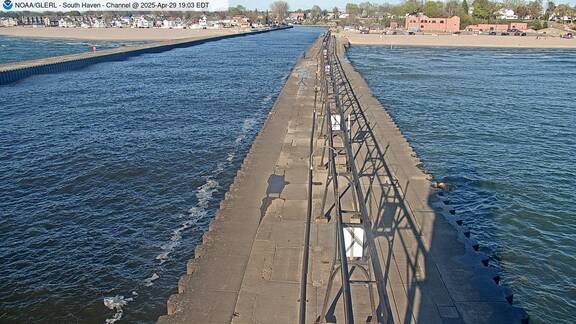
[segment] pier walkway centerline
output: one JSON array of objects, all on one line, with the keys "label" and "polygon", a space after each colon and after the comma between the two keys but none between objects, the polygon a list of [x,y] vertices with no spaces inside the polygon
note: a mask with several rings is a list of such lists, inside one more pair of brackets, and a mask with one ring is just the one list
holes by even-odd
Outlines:
[{"label": "pier walkway centerline", "polygon": [[473,323],[528,323],[528,317],[522,309],[512,306],[512,295],[498,284],[498,274],[488,266],[488,257],[477,251],[479,247],[457,213],[433,186],[429,176],[418,167],[420,162],[394,122],[374,97],[363,78],[345,60],[344,41],[328,33],[316,41],[294,68],[220,207],[178,286],[178,292],[168,300],[168,315],[159,318],[158,323]]}]

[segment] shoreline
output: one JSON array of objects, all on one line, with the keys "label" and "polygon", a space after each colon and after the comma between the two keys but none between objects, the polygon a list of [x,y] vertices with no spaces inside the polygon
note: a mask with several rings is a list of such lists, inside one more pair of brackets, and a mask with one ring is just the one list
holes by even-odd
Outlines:
[{"label": "shoreline", "polygon": [[452,47],[475,48],[548,48],[567,49],[576,48],[576,39],[563,39],[559,37],[541,37],[537,38],[534,36],[500,36],[478,35],[393,35],[361,34],[345,32],[341,34],[348,40],[351,45],[395,46],[428,47]]},{"label": "shoreline", "polygon": [[222,29],[174,29],[152,28],[71,28],[52,27],[48,28],[14,27],[4,27],[0,29],[0,36],[30,38],[61,39],[87,40],[100,41],[143,41],[147,42],[164,41],[229,35],[243,33],[243,30],[230,28]]}]

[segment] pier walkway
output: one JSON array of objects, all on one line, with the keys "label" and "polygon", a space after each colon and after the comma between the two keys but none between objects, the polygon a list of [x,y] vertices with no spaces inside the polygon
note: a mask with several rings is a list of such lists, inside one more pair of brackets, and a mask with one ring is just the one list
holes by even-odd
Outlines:
[{"label": "pier walkway", "polygon": [[512,306],[512,294],[498,285],[499,277],[488,265],[488,258],[477,251],[478,247],[458,214],[432,185],[430,177],[419,168],[420,162],[395,124],[372,94],[365,81],[345,60],[343,42],[328,34],[318,40],[296,64],[211,224],[178,286],[178,294],[172,295],[168,302],[168,314],[159,318],[158,323],[492,323],[528,323],[528,317],[522,309]]}]

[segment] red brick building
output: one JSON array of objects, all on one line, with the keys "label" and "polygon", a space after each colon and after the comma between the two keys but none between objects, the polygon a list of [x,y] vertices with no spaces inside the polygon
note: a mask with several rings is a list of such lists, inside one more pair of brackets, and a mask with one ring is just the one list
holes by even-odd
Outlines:
[{"label": "red brick building", "polygon": [[435,18],[422,15],[410,15],[406,17],[405,24],[405,28],[411,31],[438,32],[448,32],[452,33],[460,30],[460,17],[456,16],[450,17],[439,17]]},{"label": "red brick building", "polygon": [[512,22],[509,24],[482,24],[470,25],[466,27],[466,31],[473,31],[484,32],[489,31],[504,32],[510,29],[526,30],[528,27],[527,23],[519,22]]}]

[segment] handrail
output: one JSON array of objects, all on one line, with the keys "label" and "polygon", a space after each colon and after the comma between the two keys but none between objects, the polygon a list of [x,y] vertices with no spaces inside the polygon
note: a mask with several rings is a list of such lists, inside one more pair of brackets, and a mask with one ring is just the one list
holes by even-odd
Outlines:
[{"label": "handrail", "polygon": [[[365,230],[370,258],[376,281],[376,286],[378,291],[380,307],[380,316],[389,324],[392,320],[390,315],[391,311],[386,293],[386,289],[382,272],[382,268],[380,262],[377,252],[370,218],[369,218],[364,195],[359,179],[359,175],[354,160],[354,155],[351,146],[350,138],[346,123],[342,122],[341,126],[344,145],[349,162],[350,169],[356,194],[360,209],[360,214],[363,226]],[[330,72],[332,76],[332,85],[334,93],[338,93],[338,88],[334,74],[337,68],[341,80],[345,75],[340,64],[334,38],[332,38],[332,51],[330,55],[333,60],[330,61]],[[339,95],[335,95],[336,108],[342,121],[344,121],[344,115]],[[354,90],[346,88],[346,93],[351,92],[355,98]],[[361,110],[360,104],[358,107]]]},{"label": "handrail", "polygon": [[[301,276],[300,298],[299,313],[299,324],[305,324],[306,320],[307,285],[309,262],[309,253],[310,231],[312,215],[312,198],[313,194],[312,190],[313,182],[313,162],[314,142],[316,123],[317,113],[316,108],[318,91],[317,87],[318,77],[317,75],[315,82],[315,88],[314,107],[312,119],[312,126],[310,140],[310,145],[308,180],[307,214],[306,215],[305,233],[303,253]],[[329,34],[327,33],[321,43],[324,44]],[[323,46],[321,46],[319,53],[322,53]]]},{"label": "handrail", "polygon": [[[329,162],[332,174],[333,174],[332,181],[334,193],[335,207],[337,215],[336,223],[337,225],[338,250],[341,264],[340,270],[341,268],[342,287],[344,303],[345,319],[345,324],[354,324],[350,286],[350,279],[346,251],[346,247],[343,232],[344,228],[342,218],[342,211],[340,203],[340,197],[338,181],[336,174],[335,154],[334,150],[329,150]],[[329,123],[327,124],[328,128],[328,133],[329,147],[334,149],[333,141],[333,137],[331,121],[331,116],[332,116],[329,105],[326,110]]]}]

